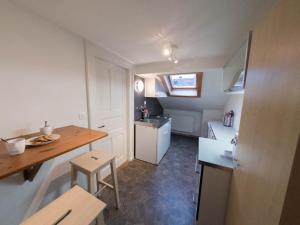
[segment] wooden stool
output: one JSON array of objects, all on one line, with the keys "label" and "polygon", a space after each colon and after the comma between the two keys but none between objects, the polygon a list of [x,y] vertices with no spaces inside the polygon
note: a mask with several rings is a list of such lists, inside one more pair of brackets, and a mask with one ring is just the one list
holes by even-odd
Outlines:
[{"label": "wooden stool", "polygon": [[[118,186],[116,170],[115,155],[106,153],[102,150],[95,150],[85,153],[70,161],[71,165],[71,188],[76,184],[77,176],[77,172],[80,171],[86,175],[87,175],[88,185],[88,190],[91,194],[98,195],[104,188],[108,187],[113,190],[114,190],[115,194],[116,208],[120,208],[119,197]],[[111,172],[113,180],[113,186],[100,179],[100,169],[101,169],[108,165],[110,163]],[[94,184],[95,178],[96,174],[96,185]],[[95,193],[94,188],[96,186],[97,190]],[[99,186],[103,184],[103,187]]]},{"label": "wooden stool", "polygon": [[76,186],[71,189],[45,207],[40,210],[24,221],[21,225],[59,225],[57,224],[66,225],[88,225],[92,223],[96,218],[97,225],[105,225],[103,218],[103,211],[106,206],[106,204],[84,190],[78,186]]}]

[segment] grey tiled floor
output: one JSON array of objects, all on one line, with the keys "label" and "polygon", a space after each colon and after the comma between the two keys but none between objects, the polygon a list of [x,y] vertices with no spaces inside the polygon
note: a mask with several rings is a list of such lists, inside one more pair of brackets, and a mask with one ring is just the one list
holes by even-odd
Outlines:
[{"label": "grey tiled floor", "polygon": [[[121,207],[119,210],[115,209],[114,197],[112,192],[106,190],[101,194],[100,199],[107,203],[108,205],[104,212],[105,221],[107,225],[194,225],[195,206],[192,200],[195,185],[194,170],[195,160],[197,149],[197,139],[183,136],[172,135],[171,146],[169,150],[158,167],[151,164],[137,160],[134,160],[127,165],[118,170],[118,176]],[[108,180],[112,179],[109,176]]]}]

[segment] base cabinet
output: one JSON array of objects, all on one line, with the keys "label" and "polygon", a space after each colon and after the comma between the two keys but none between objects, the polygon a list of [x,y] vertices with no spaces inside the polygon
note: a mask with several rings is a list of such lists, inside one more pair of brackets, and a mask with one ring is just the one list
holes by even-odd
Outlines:
[{"label": "base cabinet", "polygon": [[197,198],[197,210],[196,215],[197,225],[225,225],[225,216],[230,185],[232,173],[232,170],[221,169],[199,164],[201,168],[197,170],[200,171],[199,175],[197,176],[198,180],[197,185],[198,185],[196,194]]},{"label": "base cabinet", "polygon": [[161,127],[157,128],[147,126],[139,125],[135,125],[135,158],[154,164],[158,164],[166,153],[169,148],[170,144],[171,132],[171,121],[169,121]]}]

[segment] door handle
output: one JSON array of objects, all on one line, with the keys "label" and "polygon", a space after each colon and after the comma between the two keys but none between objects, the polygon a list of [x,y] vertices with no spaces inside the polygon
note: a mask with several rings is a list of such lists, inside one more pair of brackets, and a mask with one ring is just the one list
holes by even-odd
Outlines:
[{"label": "door handle", "polygon": [[238,160],[235,159],[233,160],[234,164],[234,169],[237,169],[241,166]]},{"label": "door handle", "polygon": [[100,126],[97,128],[104,128],[106,126],[104,125]]}]

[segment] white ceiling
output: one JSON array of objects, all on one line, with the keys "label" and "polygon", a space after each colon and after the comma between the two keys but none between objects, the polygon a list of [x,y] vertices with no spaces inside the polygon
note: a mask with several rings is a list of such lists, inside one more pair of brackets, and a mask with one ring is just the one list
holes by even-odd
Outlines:
[{"label": "white ceiling", "polygon": [[240,44],[253,24],[272,4],[275,0],[153,0],[13,0],[18,4],[91,41],[113,52],[135,64],[162,61],[166,60],[161,53],[163,47],[169,43],[178,44],[177,56],[180,60],[198,57],[221,57],[230,55]]}]

